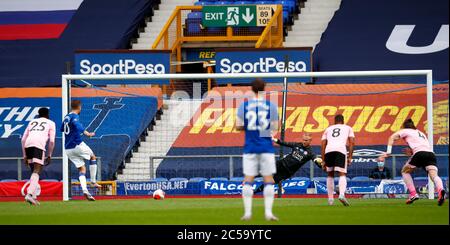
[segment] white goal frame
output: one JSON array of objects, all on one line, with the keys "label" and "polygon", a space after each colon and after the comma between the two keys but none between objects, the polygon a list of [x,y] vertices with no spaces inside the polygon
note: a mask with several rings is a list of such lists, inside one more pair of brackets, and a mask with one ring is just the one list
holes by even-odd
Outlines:
[{"label": "white goal frame", "polygon": [[[433,84],[432,75],[432,70],[388,70],[384,71],[343,71],[321,72],[295,72],[273,73],[234,73],[232,74],[218,73],[207,74],[203,73],[179,74],[128,74],[106,75],[84,75],[66,74],[62,75],[62,121],[69,111],[71,80],[130,80],[131,84],[134,80],[161,80],[174,79],[178,80],[189,79],[224,79],[247,78],[282,78],[286,81],[287,78],[334,77],[372,77],[395,76],[426,76],[427,109],[428,137],[431,147],[433,147],[433,99],[432,88]],[[63,133],[62,140],[62,152],[63,160],[62,164],[63,182],[63,201],[69,201],[69,162],[64,147],[65,138]],[[428,184],[429,199],[434,199],[434,185],[429,177]]]}]

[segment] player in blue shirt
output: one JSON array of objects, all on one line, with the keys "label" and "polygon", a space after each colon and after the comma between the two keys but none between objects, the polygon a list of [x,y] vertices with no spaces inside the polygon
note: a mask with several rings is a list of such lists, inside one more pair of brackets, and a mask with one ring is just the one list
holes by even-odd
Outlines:
[{"label": "player in blue shirt", "polygon": [[90,164],[89,168],[91,180],[91,185],[95,187],[102,187],[96,181],[97,168],[96,157],[90,147],[85,144],[82,139],[83,134],[89,137],[95,136],[95,133],[86,131],[84,127],[81,123],[79,117],[81,110],[81,101],[77,100],[73,100],[71,103],[71,112],[65,116],[60,130],[64,133],[65,139],[65,144],[64,146],[68,157],[74,164],[79,171],[79,180],[83,193],[87,200],[91,201],[95,201],[94,197],[89,192],[87,188],[87,183],[85,175],[86,173],[86,169],[84,160],[89,160]]},{"label": "player in blue shirt", "polygon": [[245,212],[241,220],[250,220],[252,215],[252,207],[253,183],[255,176],[259,175],[263,176],[265,188],[264,186],[265,219],[271,221],[275,221],[279,219],[272,214],[272,209],[274,198],[274,181],[273,176],[276,172],[274,149],[272,141],[272,137],[278,129],[278,113],[277,106],[264,99],[265,82],[257,78],[252,84],[252,90],[255,96],[247,101],[243,102],[239,107],[237,113],[237,130],[245,131],[245,141],[243,159],[243,172],[245,176],[242,193]]}]

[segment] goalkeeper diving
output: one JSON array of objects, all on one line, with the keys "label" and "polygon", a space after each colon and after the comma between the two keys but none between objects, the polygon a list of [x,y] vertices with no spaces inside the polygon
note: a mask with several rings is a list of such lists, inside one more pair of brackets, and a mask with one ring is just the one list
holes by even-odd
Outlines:
[{"label": "goalkeeper diving", "polygon": [[[304,165],[311,160],[320,168],[323,169],[322,162],[323,164],[323,160],[314,153],[311,146],[312,136],[308,133],[304,133],[302,136],[302,141],[297,143],[298,142],[284,142],[280,140],[273,137],[272,140],[278,145],[287,147],[291,148],[291,152],[287,155],[280,159],[276,163],[276,173],[273,177],[276,184],[278,184],[282,181],[290,178]],[[265,185],[261,185],[255,192],[256,193],[263,191]]]}]

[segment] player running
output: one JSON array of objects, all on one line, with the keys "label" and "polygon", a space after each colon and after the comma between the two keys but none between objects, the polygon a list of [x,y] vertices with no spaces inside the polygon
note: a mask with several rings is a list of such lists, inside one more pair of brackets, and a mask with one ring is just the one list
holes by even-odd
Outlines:
[{"label": "player running", "polygon": [[243,186],[242,194],[245,212],[241,220],[250,220],[252,216],[252,210],[253,182],[255,177],[259,174],[263,175],[264,185],[264,190],[265,218],[269,221],[276,221],[279,219],[272,214],[272,209],[274,198],[274,181],[273,176],[276,172],[274,149],[271,138],[272,132],[277,130],[278,126],[278,116],[277,107],[270,102],[264,99],[263,91],[265,90],[265,82],[259,79],[252,81],[252,90],[255,94],[254,98],[244,102],[239,106],[237,113],[237,130],[245,130],[245,141],[243,159],[243,172],[245,176]]},{"label": "player running", "polygon": [[[27,193],[25,196],[25,201],[32,205],[39,205],[36,194],[39,184],[39,175],[44,165],[49,165],[55,144],[55,123],[49,119],[49,109],[43,107],[38,110],[39,118],[31,120],[25,131],[21,141],[23,154],[25,163],[29,165],[32,171],[29,185],[27,189]],[[48,151],[46,151],[47,140],[48,142]],[[47,156],[45,160],[45,152]]]},{"label": "player running", "polygon": [[410,193],[409,197],[405,204],[411,204],[420,198],[416,191],[411,174],[417,167],[421,167],[425,169],[433,182],[434,182],[438,196],[438,205],[442,206],[445,200],[445,192],[441,178],[438,175],[438,169],[436,165],[436,157],[425,134],[416,128],[412,119],[406,119],[403,124],[403,128],[389,137],[386,153],[378,158],[379,161],[384,161],[386,157],[389,157],[392,151],[392,146],[394,142],[403,139],[412,150],[412,155],[405,164],[402,169],[402,177]]},{"label": "player running", "polygon": [[[322,139],[322,157],[324,160],[324,165],[327,172],[327,182],[328,202],[329,206],[334,204],[334,199],[333,195],[334,191],[334,172],[339,172],[339,201],[345,206],[349,206],[349,203],[345,197],[345,192],[347,184],[346,174],[347,172],[347,166],[350,166],[352,158],[355,140],[355,136],[353,130],[350,126],[344,124],[344,117],[340,114],[335,116],[335,124],[327,128],[323,134]],[[349,146],[348,155],[347,154],[347,141]]]},{"label": "player running", "polygon": [[[295,142],[285,142],[278,140],[280,139],[273,138],[274,142],[282,146],[285,146],[291,148],[291,153],[285,156],[281,159],[276,162],[276,174],[273,176],[275,184],[278,184],[287,179],[291,177],[304,165],[311,160],[320,168],[322,168],[322,159],[315,154],[312,150],[311,144],[312,138],[311,134],[305,133],[302,137],[302,142],[299,143]],[[262,184],[255,192],[256,193],[263,191],[264,187]]]},{"label": "player running", "polygon": [[71,103],[71,112],[65,116],[60,130],[65,133],[65,144],[64,146],[68,157],[75,165],[79,172],[79,180],[83,193],[87,200],[91,201],[95,201],[94,197],[88,192],[85,174],[86,174],[86,169],[84,160],[89,160],[90,164],[89,168],[91,180],[91,185],[95,187],[102,187],[96,182],[97,168],[96,157],[91,149],[82,140],[81,135],[83,134],[89,137],[93,137],[96,133],[86,131],[85,129],[79,120],[79,116],[82,106],[80,100],[73,100]]}]

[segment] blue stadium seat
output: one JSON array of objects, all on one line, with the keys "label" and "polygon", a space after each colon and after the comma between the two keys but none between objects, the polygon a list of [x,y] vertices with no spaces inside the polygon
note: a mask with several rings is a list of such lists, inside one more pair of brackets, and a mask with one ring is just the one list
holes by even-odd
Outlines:
[{"label": "blue stadium seat", "polygon": [[71,179],[72,184],[74,182],[79,182],[79,180],[77,179]]},{"label": "blue stadium seat", "polygon": [[186,178],[180,177],[176,177],[174,178],[170,178],[169,181],[188,181],[188,179]]},{"label": "blue stadium seat", "polygon": [[328,177],[315,177],[311,180],[321,182],[326,182],[327,178]]},{"label": "blue stadium seat", "polygon": [[225,177],[214,177],[209,179],[211,181],[226,181],[229,179]]},{"label": "blue stadium seat", "polygon": [[296,181],[308,181],[311,179],[307,177],[294,177],[292,178],[291,179],[291,180]]},{"label": "blue stadium seat", "polygon": [[0,180],[0,182],[15,182],[19,180],[16,179],[4,179]]},{"label": "blue stadium seat", "polygon": [[191,178],[190,177],[189,182],[198,182],[202,181],[207,180],[207,178],[201,177],[193,177],[195,178]]},{"label": "blue stadium seat", "polygon": [[166,178],[161,177],[157,178],[155,178],[151,181],[161,182],[164,181],[168,181],[168,179]]},{"label": "blue stadium seat", "polygon": [[394,180],[402,180],[402,176],[396,176],[395,178],[394,176]]},{"label": "blue stadium seat", "polygon": [[244,177],[234,177],[229,179],[231,180],[229,181],[236,181],[243,182],[244,181]]},{"label": "blue stadium seat", "polygon": [[350,180],[355,181],[369,181],[370,179],[369,177],[365,176],[358,176],[354,177]]}]

